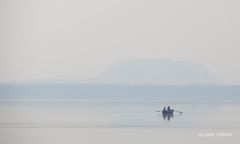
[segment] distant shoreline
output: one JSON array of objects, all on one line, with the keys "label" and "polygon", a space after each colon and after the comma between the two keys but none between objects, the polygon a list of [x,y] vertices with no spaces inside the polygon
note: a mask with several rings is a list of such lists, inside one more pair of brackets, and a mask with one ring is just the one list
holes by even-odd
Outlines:
[{"label": "distant shoreline", "polygon": [[240,86],[236,85],[234,86],[230,86],[222,85],[224,86],[214,85],[189,85],[185,86],[167,85],[163,86],[157,85],[125,85],[103,84],[29,84],[25,85],[11,84],[0,84],[0,101],[15,100],[53,100],[64,101],[69,100],[78,101],[179,101],[192,102],[196,101],[217,102],[231,102],[240,101]]}]

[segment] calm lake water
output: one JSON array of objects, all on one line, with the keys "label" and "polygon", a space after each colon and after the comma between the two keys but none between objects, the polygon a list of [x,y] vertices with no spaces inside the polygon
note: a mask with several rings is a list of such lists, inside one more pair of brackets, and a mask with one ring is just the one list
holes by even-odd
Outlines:
[{"label": "calm lake water", "polygon": [[[220,143],[226,142],[229,143],[235,143],[239,142],[240,118],[240,104],[236,102],[207,103],[187,102],[181,102],[125,101],[24,101],[19,102],[9,101],[2,101],[0,104],[0,143],[76,143],[151,143],[168,142],[173,143],[177,143],[181,140],[183,142],[189,142],[199,143],[203,142]],[[173,116],[164,118],[160,112],[155,112],[168,105],[175,109],[184,113],[175,112]],[[10,138],[15,137],[15,139]]]}]

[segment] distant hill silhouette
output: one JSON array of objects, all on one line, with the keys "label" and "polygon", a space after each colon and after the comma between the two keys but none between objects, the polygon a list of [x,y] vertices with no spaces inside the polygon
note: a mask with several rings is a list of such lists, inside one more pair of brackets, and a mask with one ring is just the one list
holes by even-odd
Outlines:
[{"label": "distant hill silhouette", "polygon": [[221,82],[215,75],[199,64],[187,61],[175,61],[167,59],[154,59],[152,60],[126,60],[113,63],[106,71],[99,75],[87,81],[89,82],[98,83],[124,84],[141,84],[174,85],[197,84],[217,84]]}]

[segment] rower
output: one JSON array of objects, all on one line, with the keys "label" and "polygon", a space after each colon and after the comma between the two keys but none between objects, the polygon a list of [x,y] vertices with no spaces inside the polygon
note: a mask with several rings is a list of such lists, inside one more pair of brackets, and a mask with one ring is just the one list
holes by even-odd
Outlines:
[{"label": "rower", "polygon": [[163,113],[167,112],[166,111],[166,107],[163,108]]},{"label": "rower", "polygon": [[167,108],[168,113],[169,112],[171,111],[170,106],[167,107]]}]

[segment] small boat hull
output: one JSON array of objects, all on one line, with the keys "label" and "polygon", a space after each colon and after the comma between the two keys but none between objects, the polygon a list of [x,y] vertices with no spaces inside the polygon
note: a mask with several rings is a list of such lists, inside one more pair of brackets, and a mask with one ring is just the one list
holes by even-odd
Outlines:
[{"label": "small boat hull", "polygon": [[172,115],[174,111],[175,110],[171,110],[169,111],[162,111],[162,114],[165,115]]},{"label": "small boat hull", "polygon": [[164,120],[167,118],[168,121],[170,121],[170,119],[174,117],[174,113],[173,115],[174,111],[175,110],[171,110],[169,111],[162,111],[162,115]]}]

